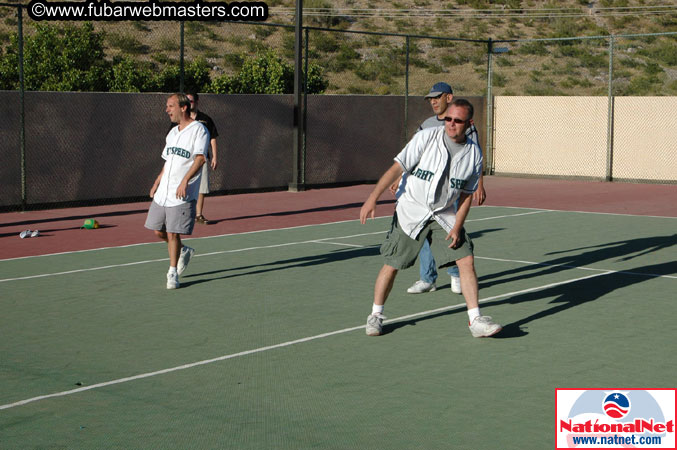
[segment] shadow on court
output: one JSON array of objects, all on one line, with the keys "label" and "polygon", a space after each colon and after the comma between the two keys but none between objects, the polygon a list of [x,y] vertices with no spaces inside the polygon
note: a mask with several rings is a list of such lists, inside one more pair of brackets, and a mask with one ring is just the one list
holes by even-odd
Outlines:
[{"label": "shadow on court", "polygon": [[[5,227],[23,225],[32,225],[53,222],[57,222],[75,220],[82,220],[92,218],[93,214],[87,214],[85,215],[76,215],[29,220],[4,223],[0,223],[0,227]],[[131,210],[125,211],[115,211],[100,213],[96,212],[95,217],[98,219],[102,217],[110,217],[131,215],[144,213],[145,215],[148,211],[147,207],[146,209]],[[60,231],[59,229],[50,231]]]},{"label": "shadow on court", "polygon": [[[84,228],[80,226],[74,227],[59,228],[45,229],[40,229],[40,237],[46,237],[53,236],[51,233],[63,231],[76,230]],[[8,237],[13,236],[17,236],[20,234],[16,232],[9,233],[0,233],[0,238]],[[99,229],[116,227],[118,225],[99,225]],[[35,239],[34,237],[30,239]]]},{"label": "shadow on court", "polygon": [[[259,214],[255,215],[248,215],[212,220],[210,218],[210,223],[216,223],[265,217],[286,216],[300,214],[314,213],[321,212],[343,210],[347,209],[360,208],[363,203],[361,202],[354,202],[345,204],[319,207],[288,211],[283,211]],[[376,205],[394,204],[396,200],[379,200]]]},{"label": "shadow on court", "polygon": [[[323,254],[277,261],[263,264],[254,264],[246,266],[234,267],[187,275],[182,278],[189,281],[182,282],[182,286],[187,286],[221,279],[225,279],[240,276],[252,275],[300,267],[305,267],[342,261],[369,256],[378,256],[380,245],[381,244],[357,249],[337,250]],[[502,228],[494,228],[471,233],[471,238],[478,238],[487,233],[502,230]],[[255,269],[250,272],[231,275],[215,276],[221,274],[237,271],[250,270]],[[196,277],[211,277],[200,280],[190,281],[188,279]],[[374,280],[377,274],[375,271]]]},{"label": "shadow on court", "polygon": [[[550,302],[553,306],[517,321],[503,325],[503,330],[492,338],[501,339],[521,337],[528,335],[528,329],[526,325],[532,322],[596,300],[614,291],[638,284],[651,279],[656,275],[672,275],[677,274],[677,262],[671,262],[647,266],[642,266],[625,272],[611,273],[604,273],[595,277],[528,293],[518,295],[509,298],[483,303],[480,307],[485,308],[492,305],[513,304],[539,300],[548,297],[556,297]],[[405,321],[384,325],[383,330],[384,334],[392,333],[398,329],[408,326],[414,326],[421,322],[454,314],[465,313],[465,308],[441,312]],[[499,323],[501,318],[497,318]]]},{"label": "shadow on court", "polygon": [[[189,286],[212,281],[244,276],[256,275],[271,272],[338,262],[357,258],[374,256],[379,254],[379,246],[373,246],[356,249],[338,250],[322,254],[276,261],[269,263],[235,267],[188,275],[182,278],[187,279],[198,277],[208,277],[200,280],[182,282],[182,286]],[[231,272],[239,272],[242,271],[249,271],[244,273],[238,273],[228,274]],[[215,275],[226,274],[222,276]]]},{"label": "shadow on court", "polygon": [[673,275],[677,273],[677,261],[646,266],[641,266],[628,271],[602,274],[596,277],[578,281],[530,293],[522,294],[506,299],[486,303],[482,306],[505,304],[514,304],[537,300],[547,297],[556,297],[550,303],[552,307],[538,312],[515,322],[505,325],[503,331],[496,336],[496,338],[506,338],[522,336],[528,334],[525,325],[536,320],[551,316],[574,307],[596,300],[612,292],[653,279],[657,275]]},{"label": "shadow on court", "polygon": [[[550,303],[552,307],[542,310],[520,320],[504,325],[502,331],[493,337],[499,339],[522,337],[528,334],[527,324],[596,300],[612,292],[653,279],[658,276],[677,274],[677,261],[639,266],[619,272],[601,273],[597,276],[581,280],[482,304],[483,309],[491,305],[514,304],[540,300],[544,298],[555,297]],[[677,234],[658,237],[642,238],[551,253],[556,254],[592,249],[580,255],[574,255],[549,261],[542,264],[557,264],[557,267],[547,267],[537,272],[533,272],[533,266],[501,272],[482,277],[482,281],[507,275],[514,275],[510,278],[491,283],[481,283],[484,287],[496,284],[542,276],[581,266],[614,258],[626,261],[649,255],[653,252],[673,247],[677,244]],[[414,326],[420,322],[458,313],[465,313],[465,308],[446,311],[410,320],[384,325],[384,335],[403,327]]]},{"label": "shadow on court", "polygon": [[[480,277],[480,289],[502,283],[517,281],[558,273],[572,268],[585,266],[613,259],[627,261],[669,248],[677,245],[677,234],[662,236],[648,237],[578,248],[563,251],[548,253],[550,255],[576,252],[570,255],[545,261],[538,265],[545,266],[540,270],[535,269],[533,265],[525,266],[491,274]],[[648,273],[643,267],[639,267],[635,270],[644,273]],[[486,282],[493,279],[501,279],[500,281]],[[666,273],[657,273],[662,276]]]}]

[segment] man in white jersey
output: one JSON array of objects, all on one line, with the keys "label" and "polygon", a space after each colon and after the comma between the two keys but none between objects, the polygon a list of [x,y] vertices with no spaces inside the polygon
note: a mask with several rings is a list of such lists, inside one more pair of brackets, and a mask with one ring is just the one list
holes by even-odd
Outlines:
[{"label": "man in white jersey", "polygon": [[[430,102],[434,115],[428,118],[419,126],[418,131],[427,128],[443,126],[445,113],[448,106],[453,100],[453,91],[450,85],[444,82],[438,82],[431,88],[429,93],[423,98]],[[407,293],[416,294],[435,291],[437,276],[436,264],[428,244],[424,242],[419,255],[419,280],[407,289]],[[448,266],[447,272],[450,277],[451,292],[458,294],[462,294],[459,271],[456,265]],[[483,177],[481,175],[478,188],[472,196],[479,206],[484,202],[486,195],[483,185]],[[390,187],[390,191],[397,196],[405,189],[407,173],[402,178]],[[471,120],[471,125],[466,131],[466,135],[475,142],[479,143],[477,131]]]},{"label": "man in white jersey", "polygon": [[488,337],[497,333],[503,328],[492,321],[490,316],[482,316],[479,311],[478,282],[474,266],[473,245],[463,226],[472,202],[472,195],[478,188],[483,160],[479,145],[466,135],[473,113],[473,106],[466,99],[455,99],[445,111],[445,126],[430,128],[419,131],[395,158],[395,163],[383,175],[360,210],[360,221],[364,224],[369,216],[374,219],[377,199],[404,172],[408,172],[407,187],[398,199],[391,229],[381,247],[385,262],[376,279],[372,312],[367,318],[366,335],[377,336],[383,333],[382,327],[384,306],[398,271],[412,266],[416,260],[424,241],[428,241],[438,263],[443,268],[455,261],[459,268],[462,288],[468,310],[470,332],[473,337]]},{"label": "man in white jersey", "polygon": [[[195,90],[187,90],[185,94],[191,102],[191,118],[203,124],[207,129],[210,135],[210,147],[208,152],[205,156],[206,160],[202,168],[200,186],[196,207],[196,224],[206,224],[211,223],[203,215],[205,196],[210,193],[209,186],[209,167],[213,170],[217,169],[218,150],[216,138],[220,135],[212,118],[202,111],[198,110],[199,100],[199,93]],[[171,123],[170,130],[178,123]]]},{"label": "man in white jersey", "polygon": [[201,168],[204,163],[210,139],[209,133],[203,124],[191,118],[191,102],[185,94],[173,94],[166,101],[166,111],[171,121],[178,124],[169,131],[162,154],[165,162],[150,191],[150,196],[153,200],[149,209],[145,227],[154,231],[157,236],[168,243],[170,266],[167,276],[167,289],[176,289],[180,286],[178,277],[185,269],[194,253],[194,249],[183,245],[181,241],[181,235],[192,235],[196,212],[196,202],[200,186]]}]

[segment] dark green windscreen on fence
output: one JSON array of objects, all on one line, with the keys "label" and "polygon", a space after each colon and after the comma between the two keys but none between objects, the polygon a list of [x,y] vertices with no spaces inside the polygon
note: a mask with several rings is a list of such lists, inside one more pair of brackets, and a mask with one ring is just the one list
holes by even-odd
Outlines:
[{"label": "dark green windscreen on fence", "polygon": [[[167,94],[25,92],[25,131],[26,205],[118,199],[146,196],[163,163],[161,155],[169,123],[165,108]],[[432,114],[430,106],[422,97],[409,97],[405,124],[405,100],[403,96],[341,96],[319,95],[308,97],[304,185],[327,185],[377,180],[423,120]],[[215,192],[286,188],[292,180],[293,148],[293,98],[289,95],[205,95],[200,96],[200,109],[212,117],[218,129],[218,169],[210,174],[210,189]],[[0,206],[21,205],[21,156],[18,93],[5,91],[0,93],[5,122],[2,131],[0,165]],[[476,108],[475,121],[484,143],[484,98],[470,97]]]}]

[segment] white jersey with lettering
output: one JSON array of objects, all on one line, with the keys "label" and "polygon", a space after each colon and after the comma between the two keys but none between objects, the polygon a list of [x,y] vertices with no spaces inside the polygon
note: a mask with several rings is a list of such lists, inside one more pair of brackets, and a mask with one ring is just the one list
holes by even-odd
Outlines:
[{"label": "white jersey with lettering", "polygon": [[462,193],[471,194],[477,189],[482,169],[482,153],[477,142],[468,137],[462,151],[458,152],[452,159],[444,142],[445,127],[426,128],[418,132],[401,152],[394,158],[408,175],[405,189],[399,197],[396,208],[398,221],[401,229],[414,239],[431,218],[438,222],[443,229],[448,232],[453,228],[456,218],[456,202]]},{"label": "white jersey with lettering", "polygon": [[204,125],[197,121],[193,121],[180,131],[178,125],[172,128],[167,135],[166,144],[161,155],[165,162],[162,177],[153,198],[158,205],[166,207],[176,206],[198,199],[201,174],[201,169],[189,180],[186,192],[187,196],[183,198],[176,198],[176,192],[181,182],[192,166],[197,155],[206,155],[209,144],[209,133]]},{"label": "white jersey with lettering", "polygon": [[[428,128],[444,126],[444,119],[439,119],[437,115],[433,115],[420,124],[417,132]],[[465,133],[468,138],[475,142],[479,145],[479,139],[478,135],[477,130],[474,124],[470,124],[472,125],[467,129]],[[398,188],[395,194],[397,199],[406,188],[407,173],[405,172],[402,177],[398,186]]]}]

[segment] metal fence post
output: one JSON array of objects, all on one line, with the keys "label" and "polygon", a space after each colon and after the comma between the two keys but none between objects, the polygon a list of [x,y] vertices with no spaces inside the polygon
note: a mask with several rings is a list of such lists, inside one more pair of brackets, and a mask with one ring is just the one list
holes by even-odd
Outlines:
[{"label": "metal fence post", "polygon": [[301,127],[302,139],[301,153],[299,159],[299,178],[301,187],[305,185],[305,171],[306,149],[307,114],[308,84],[309,33],[309,29],[305,27],[305,41],[303,42],[304,48],[304,69],[302,85],[303,102]]},{"label": "metal fence post", "polygon": [[404,142],[408,141],[408,103],[409,79],[409,68],[410,46],[410,36],[406,36],[405,41],[406,52],[405,67],[405,81],[404,104]]},{"label": "metal fence post", "polygon": [[485,150],[486,156],[484,173],[488,175],[492,173],[494,168],[493,151],[493,108],[492,85],[492,65],[493,43],[492,39],[489,37],[487,50],[488,52],[487,85],[486,116],[486,146]]},{"label": "metal fence post", "polygon": [[302,65],[302,22],[303,0],[296,0],[295,19],[294,68],[293,121],[292,179],[288,187],[290,191],[303,191],[302,179],[301,154],[303,146],[303,133],[302,124],[303,120],[302,101],[303,82]]},{"label": "metal fence post", "polygon": [[185,85],[184,80],[185,76],[184,67],[184,23],[182,20],[180,23],[180,84],[179,91],[184,93],[184,87]]},{"label": "metal fence post", "polygon": [[20,155],[21,177],[21,207],[24,212],[27,207],[27,183],[25,141],[25,89],[24,66],[23,43],[23,29],[22,18],[23,5],[17,6],[18,22],[18,58],[19,80],[20,115]]},{"label": "metal fence post", "polygon": [[613,84],[613,63],[614,41],[614,36],[611,34],[609,41],[609,64],[608,87],[608,114],[607,137],[607,153],[606,176],[606,181],[612,181],[613,155],[613,133],[614,111]]}]

